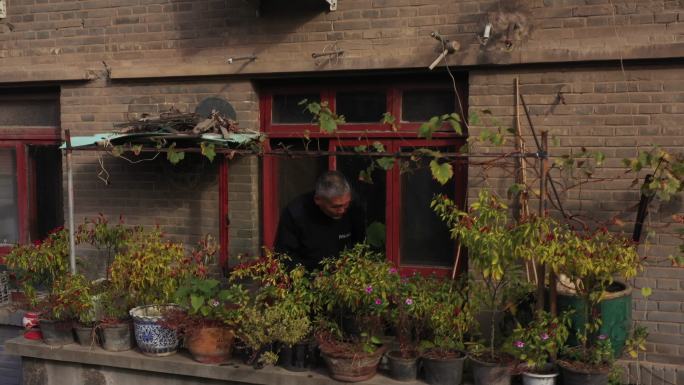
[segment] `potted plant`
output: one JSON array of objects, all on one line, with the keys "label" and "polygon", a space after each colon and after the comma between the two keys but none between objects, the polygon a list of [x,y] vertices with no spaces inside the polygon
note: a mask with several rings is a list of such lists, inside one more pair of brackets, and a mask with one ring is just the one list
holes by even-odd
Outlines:
[{"label": "potted plant", "polygon": [[[378,364],[386,348],[378,337],[378,333],[383,327],[383,319],[387,314],[391,294],[395,292],[400,279],[396,269],[386,261],[382,254],[371,251],[369,246],[361,244],[342,252],[339,258],[324,260],[322,270],[313,282],[313,290],[317,293],[316,306],[323,320],[316,331],[316,337],[324,360],[334,379],[350,382],[363,381],[373,377],[376,373]],[[345,319],[345,314],[353,321],[354,328],[343,328],[342,323]]]},{"label": "potted plant", "polygon": [[515,305],[530,291],[529,284],[520,278],[518,259],[515,252],[520,239],[510,218],[507,207],[497,197],[482,189],[476,202],[472,203],[467,211],[462,210],[451,200],[444,196],[437,196],[430,205],[450,228],[452,237],[468,250],[468,261],[478,276],[471,284],[470,292],[478,303],[478,307],[486,317],[483,321],[487,322],[483,328],[488,332],[488,343],[486,348],[481,348],[471,351],[470,358],[473,364],[475,385],[510,384],[511,356],[498,349],[501,338],[497,338],[498,321],[502,318],[503,313]]},{"label": "potted plant", "polygon": [[222,288],[218,280],[198,277],[190,277],[184,284],[180,286],[175,294],[176,303],[183,307],[182,311],[176,310],[166,315],[164,323],[177,330],[184,336],[184,344],[196,361],[211,364],[224,364],[230,359],[236,329],[241,317],[242,309],[246,300],[247,292],[239,285],[233,285],[228,288]]},{"label": "potted plant", "polygon": [[396,292],[392,294],[391,299],[392,305],[389,312],[389,320],[397,338],[398,350],[391,350],[386,355],[388,360],[390,375],[393,379],[400,381],[408,381],[415,380],[417,376],[419,353],[419,343],[424,331],[427,315],[430,310],[430,301],[432,296],[426,279],[419,275],[415,275],[402,278],[400,284],[396,286]]},{"label": "potted plant", "polygon": [[570,313],[565,312],[559,317],[554,317],[545,311],[539,311],[532,322],[525,325],[518,324],[511,337],[510,352],[523,363],[522,367],[523,385],[554,385],[558,374],[551,360],[555,359],[560,349],[564,346],[569,334],[570,318]]},{"label": "potted plant", "polygon": [[94,344],[94,327],[96,319],[95,308],[95,299],[92,290],[92,283],[86,279],[84,275],[78,274],[70,278],[69,286],[71,286],[71,298],[75,320],[74,329],[77,342],[81,345],[86,346]]},{"label": "potted plant", "polygon": [[198,269],[205,269],[204,265],[199,267],[193,264],[192,257],[186,257],[182,243],[178,243],[166,240],[158,228],[148,230],[137,226],[125,240],[121,252],[115,256],[110,273],[112,290],[126,294],[127,306],[132,308],[129,312],[134,322],[135,341],[143,354],[155,356],[164,356],[174,354],[178,347],[177,331],[160,325],[164,313],[179,307],[169,303],[181,283],[186,277],[197,273]]},{"label": "potted plant", "polygon": [[128,312],[128,299],[125,294],[114,290],[111,284],[105,283],[103,290],[100,294],[98,304],[100,308],[96,313],[99,319],[96,328],[101,343],[104,350],[118,352],[132,349],[135,345],[132,320]]},{"label": "potted plant", "polygon": [[465,335],[471,328],[474,322],[472,303],[469,299],[469,285],[466,280],[458,281],[434,278],[426,278],[426,286],[420,299],[426,302],[427,314],[427,328],[429,340],[422,342],[423,350],[422,359],[426,382],[435,385],[458,385],[462,382],[464,362],[466,358],[465,349]]},{"label": "potted plant", "polygon": [[76,318],[80,314],[85,314],[90,311],[92,304],[90,300],[89,291],[88,287],[89,283],[83,275],[79,274],[73,275],[67,274],[53,282],[53,286],[47,298],[38,305],[41,310],[40,326],[42,333],[44,342],[50,345],[62,345],[74,342],[72,327]]},{"label": "potted plant", "polygon": [[280,361],[289,370],[304,370],[307,365],[306,358],[308,349],[302,343],[310,331],[310,315],[312,296],[309,283],[304,268],[300,266],[288,271],[285,264],[289,257],[282,254],[276,254],[266,250],[265,255],[260,259],[236,266],[229,277],[232,282],[240,281],[247,282],[252,289],[252,294],[244,309],[244,314],[239,329],[239,338],[246,346],[246,363],[258,367],[275,363],[280,359],[275,344],[280,344],[280,349],[284,354]]},{"label": "potted plant", "polygon": [[[591,232],[578,232],[565,227],[562,233],[564,248],[561,252],[564,258],[558,271],[565,276],[568,284],[582,301],[578,310],[581,314],[573,320],[573,326],[577,331],[579,346],[566,350],[564,357],[559,362],[564,383],[571,381],[585,381],[585,383],[606,383],[615,351],[612,341],[614,337],[619,337],[619,343],[623,345],[626,339],[630,321],[628,317],[615,325],[605,325],[602,320],[601,308],[607,297],[611,296],[609,289],[613,284],[616,277],[627,279],[634,277],[642,266],[634,243],[618,234],[611,233],[604,229]],[[613,349],[610,355],[604,350],[608,348]],[[627,312],[632,307],[627,305]]]}]

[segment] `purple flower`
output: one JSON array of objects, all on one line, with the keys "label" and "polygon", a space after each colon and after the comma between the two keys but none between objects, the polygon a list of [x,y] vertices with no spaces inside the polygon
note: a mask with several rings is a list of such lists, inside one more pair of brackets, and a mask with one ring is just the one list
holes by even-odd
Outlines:
[{"label": "purple flower", "polygon": [[377,305],[381,305],[382,304],[382,300],[380,298],[376,298],[375,300],[375,304]]},{"label": "purple flower", "polygon": [[542,333],[540,336],[543,342],[544,341],[545,341],[549,339],[549,335],[546,333]]},{"label": "purple flower", "polygon": [[397,269],[393,267],[392,266],[389,270],[390,275],[391,274],[395,274],[397,273]]},{"label": "purple flower", "polygon": [[514,346],[518,348],[523,348],[525,345],[526,344],[522,341],[519,340],[514,342]]},{"label": "purple flower", "polygon": [[408,305],[412,305],[413,303],[413,302],[412,298],[408,298],[405,300],[405,304]]},{"label": "purple flower", "polygon": [[598,339],[601,340],[605,340],[609,337],[606,336],[608,335],[602,334],[598,336]]},{"label": "purple flower", "polygon": [[370,294],[371,292],[372,294],[373,288],[373,287],[369,285],[369,286],[365,288],[366,293]]}]

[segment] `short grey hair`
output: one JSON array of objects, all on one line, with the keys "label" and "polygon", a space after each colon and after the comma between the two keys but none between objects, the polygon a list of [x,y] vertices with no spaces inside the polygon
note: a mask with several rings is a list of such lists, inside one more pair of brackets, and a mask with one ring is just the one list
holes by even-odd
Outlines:
[{"label": "short grey hair", "polygon": [[339,197],[351,192],[350,186],[344,175],[338,171],[328,171],[319,176],[316,182],[315,189],[315,195],[320,197],[329,198],[327,199]]}]

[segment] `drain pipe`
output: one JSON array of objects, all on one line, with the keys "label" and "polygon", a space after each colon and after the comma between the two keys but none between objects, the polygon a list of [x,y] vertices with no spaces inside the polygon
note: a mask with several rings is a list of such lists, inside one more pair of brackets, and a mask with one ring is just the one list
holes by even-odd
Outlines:
[{"label": "drain pipe", "polygon": [[72,152],[70,133],[69,129],[65,129],[66,147],[66,156],[67,178],[68,204],[68,219],[69,241],[69,256],[71,273],[76,274],[75,242],[74,217],[74,194],[73,187]]}]

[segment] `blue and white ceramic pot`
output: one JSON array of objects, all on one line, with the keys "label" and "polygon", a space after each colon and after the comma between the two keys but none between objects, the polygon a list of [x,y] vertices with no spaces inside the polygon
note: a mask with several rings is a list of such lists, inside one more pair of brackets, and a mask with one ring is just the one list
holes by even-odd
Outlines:
[{"label": "blue and white ceramic pot", "polygon": [[129,312],[134,322],[134,332],[137,345],[143,354],[154,356],[167,356],[177,353],[179,342],[176,330],[170,329],[159,324],[162,319],[165,312],[174,309],[179,309],[178,305],[148,305],[132,308]]}]

